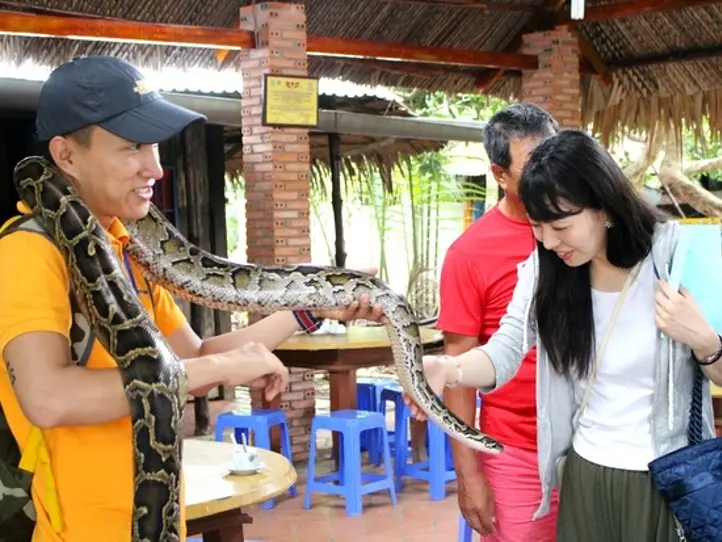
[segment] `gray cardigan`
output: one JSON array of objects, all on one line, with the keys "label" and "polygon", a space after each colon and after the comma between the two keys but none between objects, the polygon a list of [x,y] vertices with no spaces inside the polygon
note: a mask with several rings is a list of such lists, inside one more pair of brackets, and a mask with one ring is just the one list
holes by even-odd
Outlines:
[{"label": "gray cardigan", "polygon": [[[572,418],[579,405],[575,404],[572,381],[552,370],[545,350],[536,337],[536,325],[532,313],[532,303],[538,271],[538,255],[536,250],[519,268],[518,282],[506,314],[501,320],[499,329],[481,349],[489,356],[496,370],[496,387],[480,390],[487,393],[504,385],[516,374],[526,353],[531,349],[532,342],[536,342],[537,350],[536,383],[538,465],[542,489],[542,499],[533,519],[549,513],[551,492],[556,485],[556,460],[570,447],[572,438]],[[687,429],[694,372],[689,349],[686,345],[670,340],[660,332],[657,336],[655,386],[653,401],[652,435],[656,457],[664,455],[687,445]],[[668,271],[679,229],[677,222],[671,221],[659,225],[654,235],[652,256],[662,279],[668,280]],[[704,406],[704,439],[715,437],[709,380],[705,380],[703,388]]]}]

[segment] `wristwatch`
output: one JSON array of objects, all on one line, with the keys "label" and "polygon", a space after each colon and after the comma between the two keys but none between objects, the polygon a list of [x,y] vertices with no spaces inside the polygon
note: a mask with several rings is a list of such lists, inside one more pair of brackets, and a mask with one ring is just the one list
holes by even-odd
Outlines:
[{"label": "wristwatch", "polygon": [[720,345],[716,351],[710,355],[699,360],[694,353],[692,354],[695,360],[699,365],[706,366],[713,364],[719,360],[722,356],[722,336],[718,334],[718,337],[720,341]]}]

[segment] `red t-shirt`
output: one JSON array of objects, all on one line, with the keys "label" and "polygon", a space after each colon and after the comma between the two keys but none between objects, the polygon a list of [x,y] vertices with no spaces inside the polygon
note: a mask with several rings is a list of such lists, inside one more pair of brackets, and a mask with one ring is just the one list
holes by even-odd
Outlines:
[{"label": "red t-shirt", "polygon": [[[498,328],[500,319],[504,316],[517,282],[517,265],[527,259],[535,247],[536,243],[529,223],[512,219],[504,215],[496,206],[480,217],[451,245],[446,254],[440,277],[440,310],[436,327],[447,332],[468,336],[478,336],[480,344],[484,345]],[[480,417],[480,429],[505,445],[535,451],[537,447],[536,434],[535,373],[536,351],[534,347],[524,359],[520,369],[513,379],[500,388],[483,396]]]}]

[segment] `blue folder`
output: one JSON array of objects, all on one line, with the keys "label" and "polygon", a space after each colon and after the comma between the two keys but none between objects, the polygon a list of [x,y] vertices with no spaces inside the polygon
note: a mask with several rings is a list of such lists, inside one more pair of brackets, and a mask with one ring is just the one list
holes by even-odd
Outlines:
[{"label": "blue folder", "polygon": [[722,334],[722,234],[719,223],[687,223],[681,222],[680,235],[672,261],[669,284],[674,289],[678,289],[680,284],[686,288],[696,300],[703,312],[707,320],[717,332]]}]

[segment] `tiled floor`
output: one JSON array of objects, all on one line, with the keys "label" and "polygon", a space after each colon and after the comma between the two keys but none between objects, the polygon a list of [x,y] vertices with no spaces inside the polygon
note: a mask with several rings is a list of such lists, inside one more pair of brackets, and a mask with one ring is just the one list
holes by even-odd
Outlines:
[{"label": "tiled floor", "polygon": [[299,486],[299,494],[296,498],[280,497],[274,510],[266,511],[255,508],[248,510],[255,522],[244,530],[246,540],[265,542],[382,542],[453,542],[457,540],[458,511],[454,484],[450,483],[446,499],[442,501],[429,501],[426,483],[409,481],[398,495],[398,506],[391,506],[387,491],[365,496],[363,514],[355,517],[346,517],[342,498],[314,493],[311,510],[302,509],[305,486]]}]

